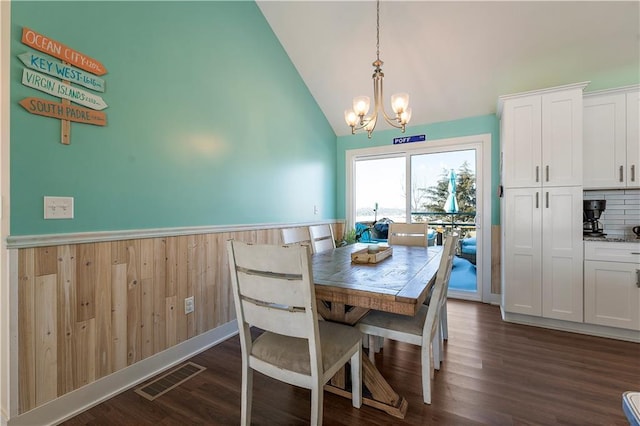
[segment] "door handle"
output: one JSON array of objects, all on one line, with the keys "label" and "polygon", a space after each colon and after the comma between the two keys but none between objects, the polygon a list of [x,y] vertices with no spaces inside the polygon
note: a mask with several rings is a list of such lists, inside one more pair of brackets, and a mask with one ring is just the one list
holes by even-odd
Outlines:
[{"label": "door handle", "polygon": [[545,171],[546,173],[546,182],[549,182],[549,165],[546,165]]},{"label": "door handle", "polygon": [[540,193],[536,192],[536,208],[539,208],[539,194]]},{"label": "door handle", "polygon": [[623,168],[622,164],[619,168],[619,181],[622,182],[623,182]]},{"label": "door handle", "polygon": [[635,182],[635,165],[631,165],[631,182]]},{"label": "door handle", "polygon": [[640,287],[640,269],[637,269],[636,272],[636,285],[639,289]]},{"label": "door handle", "polygon": [[539,182],[539,166],[536,166],[536,182]]},{"label": "door handle", "polygon": [[549,192],[547,191],[545,195],[546,201],[545,200],[546,204],[546,208],[549,208]]}]

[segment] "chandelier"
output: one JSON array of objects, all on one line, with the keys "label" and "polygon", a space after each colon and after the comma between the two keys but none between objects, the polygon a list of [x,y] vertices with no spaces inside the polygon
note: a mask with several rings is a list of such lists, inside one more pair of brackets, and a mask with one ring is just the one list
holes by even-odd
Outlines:
[{"label": "chandelier", "polygon": [[379,0],[377,0],[376,55],[376,59],[372,64],[374,68],[373,78],[374,88],[374,106],[373,113],[367,117],[370,106],[370,98],[366,96],[358,96],[353,99],[353,109],[347,109],[345,112],[345,121],[351,128],[353,134],[362,129],[366,130],[369,138],[371,138],[372,133],[376,126],[380,114],[387,123],[396,128],[399,128],[404,133],[406,124],[410,121],[412,110],[408,107],[409,95],[406,93],[399,93],[391,96],[391,104],[395,117],[390,117],[384,109],[383,102],[383,81],[384,75],[381,68],[384,62],[380,60],[379,37],[380,30],[379,19],[380,14],[379,9]]}]

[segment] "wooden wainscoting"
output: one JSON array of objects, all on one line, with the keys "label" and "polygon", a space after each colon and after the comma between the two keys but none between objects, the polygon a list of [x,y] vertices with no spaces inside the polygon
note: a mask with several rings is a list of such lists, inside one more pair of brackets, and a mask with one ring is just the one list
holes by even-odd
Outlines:
[{"label": "wooden wainscoting", "polygon": [[[250,242],[282,244],[280,228],[264,229],[73,244],[18,249],[18,412],[23,413],[184,341],[235,319],[225,244],[229,238]],[[184,314],[184,299],[192,296],[195,302],[195,312]]]}]

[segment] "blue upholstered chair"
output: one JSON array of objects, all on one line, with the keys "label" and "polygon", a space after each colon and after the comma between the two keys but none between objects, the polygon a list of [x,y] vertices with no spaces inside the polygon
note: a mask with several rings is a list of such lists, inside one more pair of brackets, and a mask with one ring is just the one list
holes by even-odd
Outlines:
[{"label": "blue upholstered chair", "polygon": [[460,252],[459,257],[469,260],[472,264],[476,265],[476,237],[469,238],[459,239],[460,248]]}]

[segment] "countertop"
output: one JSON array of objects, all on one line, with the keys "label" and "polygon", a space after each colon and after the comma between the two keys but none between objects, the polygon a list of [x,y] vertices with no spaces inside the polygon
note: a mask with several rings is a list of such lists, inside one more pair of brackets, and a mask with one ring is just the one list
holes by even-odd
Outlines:
[{"label": "countertop", "polygon": [[640,238],[634,236],[618,237],[619,236],[613,237],[606,236],[602,237],[598,237],[584,236],[583,239],[585,241],[609,242],[640,242]]}]

